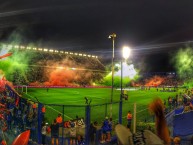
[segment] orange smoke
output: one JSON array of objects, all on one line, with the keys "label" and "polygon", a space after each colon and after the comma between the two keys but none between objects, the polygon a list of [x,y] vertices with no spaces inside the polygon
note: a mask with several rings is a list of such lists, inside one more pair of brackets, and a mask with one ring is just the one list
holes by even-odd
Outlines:
[{"label": "orange smoke", "polygon": [[155,76],[145,81],[145,86],[154,86],[155,87],[161,85],[159,84],[163,84],[161,83],[165,81],[165,78],[159,76]]},{"label": "orange smoke", "polygon": [[[84,85],[90,83],[91,83],[92,76],[92,72],[90,72],[83,67],[88,65],[85,63],[81,65],[78,63],[74,61],[67,59],[62,59],[64,60],[56,61],[47,61],[45,65],[45,62],[39,62],[39,65],[43,66],[44,80],[46,80],[45,82],[41,83],[37,81],[29,84],[32,86],[38,86],[42,85],[49,86],[77,86],[77,84]],[[83,65],[85,66],[82,66]]]},{"label": "orange smoke", "polygon": [[73,80],[75,76],[76,76],[74,71],[70,70],[56,69],[57,70],[53,70],[49,75],[49,79],[48,81],[44,83],[44,85],[49,86],[65,86],[72,85]]}]

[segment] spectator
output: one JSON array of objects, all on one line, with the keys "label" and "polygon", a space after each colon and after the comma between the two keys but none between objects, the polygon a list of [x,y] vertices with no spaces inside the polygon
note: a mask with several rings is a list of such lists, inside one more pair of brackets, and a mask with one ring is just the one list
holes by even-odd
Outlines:
[{"label": "spectator", "polygon": [[35,122],[32,122],[31,127],[31,134],[30,132],[32,140],[34,140],[35,142],[36,138],[36,126]]},{"label": "spectator", "polygon": [[109,124],[108,117],[105,117],[105,119],[102,126],[102,132],[101,143],[104,143],[106,141],[108,132],[109,132]]},{"label": "spectator", "polygon": [[70,145],[76,145],[76,132],[75,123],[74,122],[70,122],[70,128],[69,132],[70,138]]},{"label": "spectator", "polygon": [[106,141],[110,142],[111,141],[111,137],[112,125],[112,118],[109,119],[109,125],[108,123],[109,127],[109,128],[107,132],[107,137]]},{"label": "spectator", "polygon": [[37,106],[35,102],[32,106],[33,110],[33,112],[36,112]]},{"label": "spectator", "polygon": [[58,114],[58,118],[57,116],[56,120],[59,125],[61,125],[63,120],[61,114]]},{"label": "spectator", "polygon": [[56,120],[56,118],[53,123],[53,125],[52,123],[50,127],[51,129],[51,141],[52,145],[54,145],[55,143],[56,140],[56,144],[57,145],[59,144],[58,138],[59,140],[59,125]]},{"label": "spectator", "polygon": [[78,135],[77,140],[77,145],[85,145],[85,143],[83,139],[82,135]]},{"label": "spectator", "polygon": [[47,127],[45,122],[43,122],[42,127],[41,134],[42,132],[42,144],[45,145],[46,143],[46,137]]},{"label": "spectator", "polygon": [[174,145],[180,145],[181,140],[179,136],[176,136],[173,140]]},{"label": "spectator", "polygon": [[131,129],[132,117],[132,115],[130,111],[128,111],[127,117],[128,125],[127,123],[127,128]]}]

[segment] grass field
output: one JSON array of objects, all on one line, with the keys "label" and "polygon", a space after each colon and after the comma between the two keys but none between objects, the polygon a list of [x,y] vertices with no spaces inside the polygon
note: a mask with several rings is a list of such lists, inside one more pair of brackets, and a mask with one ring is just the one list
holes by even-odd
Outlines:
[{"label": "grass field", "polygon": [[[28,88],[28,93],[22,97],[34,100],[36,96],[41,103],[50,104],[58,104],[56,105],[46,105],[46,117],[48,122],[54,121],[52,120],[57,117],[58,113],[63,113],[63,104],[64,106],[64,120],[75,119],[75,116],[84,117],[85,119],[85,101],[84,97],[86,96],[89,100],[92,100],[90,106],[91,104],[91,121],[102,121],[106,115],[109,116],[110,112],[110,105],[101,105],[99,104],[109,103],[110,99],[111,89],[109,88],[49,88],[49,91],[45,88]],[[148,115],[147,106],[155,97],[159,97],[163,99],[167,99],[169,95],[170,96],[175,96],[178,92],[163,92],[157,91],[154,87],[150,90],[142,90],[128,91],[128,96],[129,96],[128,100],[123,100],[123,119],[126,115],[128,110],[133,111],[133,104],[136,103],[137,105],[137,112],[142,112],[137,115],[140,117]],[[116,103],[112,105],[113,111],[113,120],[118,120],[119,109],[119,105],[120,104]],[[113,94],[113,102],[119,101],[120,97],[120,90],[115,89]],[[140,110],[147,110],[144,112]],[[124,123],[124,118],[123,121]]]}]

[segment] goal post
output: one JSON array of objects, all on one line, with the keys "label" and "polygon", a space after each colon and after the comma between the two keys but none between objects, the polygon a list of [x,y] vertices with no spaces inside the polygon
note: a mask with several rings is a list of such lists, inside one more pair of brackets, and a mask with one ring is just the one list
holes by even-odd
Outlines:
[{"label": "goal post", "polygon": [[28,85],[22,85],[21,88],[22,88],[22,92],[25,92],[27,94],[28,87],[26,86]]}]

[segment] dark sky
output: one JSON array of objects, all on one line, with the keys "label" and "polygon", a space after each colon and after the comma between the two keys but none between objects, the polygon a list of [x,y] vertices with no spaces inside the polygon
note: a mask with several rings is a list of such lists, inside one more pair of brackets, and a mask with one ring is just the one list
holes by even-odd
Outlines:
[{"label": "dark sky", "polygon": [[34,43],[42,47],[56,48],[65,50],[82,51],[101,56],[111,61],[112,49],[112,42],[107,38],[109,34],[115,32],[117,36],[115,43],[115,54],[117,61],[119,58],[119,53],[123,45],[129,45],[132,49],[132,63],[138,63],[138,67],[145,67],[141,70],[148,71],[168,71],[173,70],[173,66],[168,62],[178,48],[183,46],[188,41],[193,40],[193,0],[124,0],[126,1],[118,0],[76,0],[35,0],[31,1],[25,0],[11,0],[9,1],[1,2],[0,9],[0,37],[1,41],[16,40],[15,36],[22,35],[21,43]]}]

